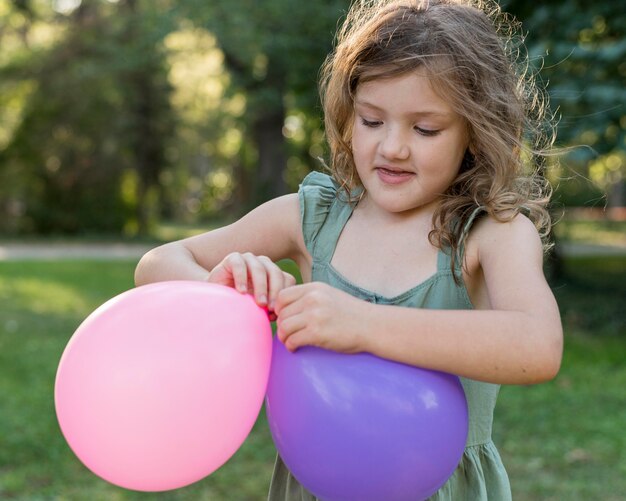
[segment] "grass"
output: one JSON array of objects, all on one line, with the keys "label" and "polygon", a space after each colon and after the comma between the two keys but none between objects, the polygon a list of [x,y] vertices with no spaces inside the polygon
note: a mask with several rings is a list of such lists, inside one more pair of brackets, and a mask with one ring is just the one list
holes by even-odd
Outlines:
[{"label": "grass", "polygon": [[626,246],[626,221],[612,220],[574,219],[564,218],[554,226],[554,230],[557,237],[560,241],[572,243],[591,243],[605,245]]},{"label": "grass", "polygon": [[[31,500],[255,500],[265,499],[274,458],[274,450],[263,411],[246,443],[223,467],[207,478],[189,487],[162,494],[136,493],[112,486],[89,472],[70,451],[59,431],[54,412],[53,390],[56,367],[66,343],[80,322],[99,305],[111,297],[131,287],[134,261],[0,262],[0,499]],[[494,437],[509,471],[516,501],[557,500],[622,499],[626,488],[626,437],[622,429],[626,419],[626,343],[623,304],[626,264],[625,258],[567,260],[563,276],[551,279],[561,307],[566,333],[566,347],[561,374],[551,383],[531,387],[503,386],[496,414]]]},{"label": "grass", "polygon": [[626,257],[603,257],[566,260],[562,276],[552,278],[552,286],[560,306],[566,336],[562,368],[557,378],[550,383],[527,387],[514,386],[503,387],[497,409],[494,436],[509,472],[516,501],[547,500],[623,500],[626,489],[626,437],[622,429],[626,419],[626,365],[626,316],[623,309],[623,299],[626,295]]},{"label": "grass", "polygon": [[274,451],[263,413],[246,443],[225,466],[206,480],[184,489],[162,494],[135,493],[112,486],[93,475],[77,460],[64,441],[56,421],[53,398],[54,381],[57,365],[68,339],[83,319],[101,303],[132,286],[133,262],[60,261],[56,262],[0,262],[0,369],[0,401],[2,405],[0,416],[0,499],[33,500],[125,500],[129,499],[182,500],[214,500],[223,499],[252,500],[265,498],[273,465]]},{"label": "grass", "polygon": [[503,387],[497,409],[494,438],[499,447],[510,476],[515,500],[622,500],[626,489],[626,436],[623,432],[623,425],[626,421],[626,396],[623,390],[626,384],[626,370],[622,364],[626,353],[626,340],[618,338],[594,338],[581,333],[570,333],[567,338],[567,344],[561,372],[555,380],[547,384],[528,387]]}]

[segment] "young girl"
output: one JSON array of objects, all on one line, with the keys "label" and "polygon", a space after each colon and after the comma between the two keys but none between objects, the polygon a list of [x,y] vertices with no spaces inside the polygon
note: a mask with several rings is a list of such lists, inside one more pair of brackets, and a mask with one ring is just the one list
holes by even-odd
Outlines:
[{"label": "young girl", "polygon": [[[336,48],[323,67],[321,86],[333,176],[315,172],[305,178],[298,193],[267,202],[230,226],[156,248],[142,258],[136,272],[136,284],[175,279],[205,280],[248,292],[277,316],[277,335],[290,351],[308,344],[347,353],[366,352],[411,365],[460,375],[469,404],[470,428],[466,451],[454,475],[433,498],[437,500],[508,500],[511,496],[507,474],[491,438],[493,412],[500,384],[532,384],[552,379],[559,371],[562,349],[562,332],[557,305],[542,273],[542,238],[549,230],[546,189],[531,165],[544,151],[537,139],[543,110],[531,80],[518,75],[501,15],[494,4],[487,9],[472,0],[428,0],[360,1],[354,4],[338,36]],[[278,457],[269,495],[271,500],[314,500],[296,481]],[[305,284],[299,285],[273,263],[288,257],[299,265]]]}]

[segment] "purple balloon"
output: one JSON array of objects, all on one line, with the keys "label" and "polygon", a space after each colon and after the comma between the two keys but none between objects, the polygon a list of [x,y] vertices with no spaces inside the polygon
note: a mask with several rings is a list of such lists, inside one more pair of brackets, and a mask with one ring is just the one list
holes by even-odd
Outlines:
[{"label": "purple balloon", "polygon": [[266,403],[269,426],[278,451],[286,466],[304,487],[318,497],[327,501],[393,501],[426,499],[438,490],[453,473],[463,454],[468,432],[468,410],[464,392],[458,376],[427,370],[383,359],[370,354],[343,354],[313,347],[304,347],[292,354],[275,337]]}]

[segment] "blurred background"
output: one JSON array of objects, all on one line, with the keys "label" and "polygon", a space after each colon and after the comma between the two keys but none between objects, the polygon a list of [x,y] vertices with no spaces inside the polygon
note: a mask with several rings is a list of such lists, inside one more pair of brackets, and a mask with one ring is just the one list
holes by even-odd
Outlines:
[{"label": "blurred background", "polygon": [[[0,228],[5,235],[106,233],[129,237],[148,235],[163,221],[192,224],[235,217],[266,199],[294,190],[306,172],[319,167],[325,152],[316,83],[319,67],[332,45],[334,31],[348,4],[347,0],[317,0],[313,2],[233,0],[83,0],[3,0],[0,4]],[[560,118],[558,146],[575,147],[549,175],[556,188],[555,207],[593,207],[604,216],[625,203],[626,143],[626,38],[626,7],[623,2],[546,1],[536,5],[524,1],[506,0],[502,6],[523,21],[530,59],[549,89],[553,109]]]},{"label": "blurred background", "polygon": [[[110,297],[133,286],[132,274],[140,252],[150,246],[224,224],[269,198],[296,190],[301,179],[327,156],[317,89],[318,69],[333,44],[334,31],[350,3],[346,0],[0,0],[0,445],[0,498],[25,500],[124,499],[265,499],[274,455],[263,412],[248,441],[222,469],[196,485],[163,495],[131,493],[108,485],[87,471],[72,454],[58,431],[52,398],[55,371],[65,344],[82,319]],[[607,0],[501,0],[501,5],[523,23],[530,62],[548,86],[552,110],[560,117],[557,145],[567,150],[558,163],[546,164],[546,174],[554,185],[555,248],[545,268],[559,303],[567,335],[562,374],[546,386],[502,388],[494,434],[511,474],[515,500],[622,500],[626,495],[626,391],[626,321],[623,309],[626,286],[626,2]],[[138,245],[127,252],[117,252],[120,243]]]}]

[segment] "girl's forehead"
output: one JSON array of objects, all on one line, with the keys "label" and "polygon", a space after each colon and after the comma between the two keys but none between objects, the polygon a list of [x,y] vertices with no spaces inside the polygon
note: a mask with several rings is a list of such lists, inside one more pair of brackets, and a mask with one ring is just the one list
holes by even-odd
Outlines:
[{"label": "girl's forehead", "polygon": [[358,85],[354,98],[355,106],[367,106],[373,108],[389,106],[397,106],[404,107],[409,111],[414,108],[425,114],[450,114],[452,109],[447,101],[437,90],[436,83],[425,69],[418,69],[409,73],[388,77],[382,77],[366,81]]},{"label": "girl's forehead", "polygon": [[402,77],[413,76],[428,81],[428,84],[441,93],[442,86],[454,71],[455,63],[445,56],[439,56],[431,58],[417,58],[409,64],[405,61],[402,66],[391,64],[383,65],[379,66],[373,65],[368,68],[363,68],[359,73],[354,90],[355,95],[363,85],[373,82],[382,82],[391,81]]}]

